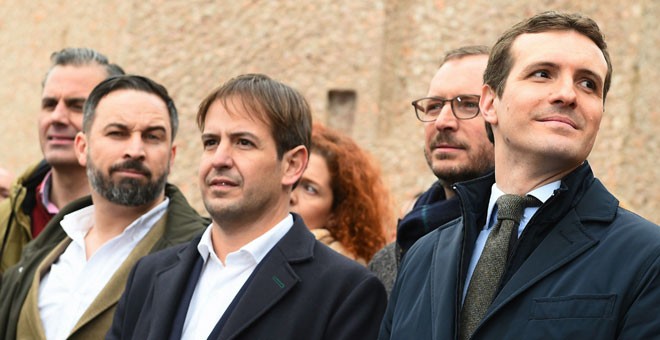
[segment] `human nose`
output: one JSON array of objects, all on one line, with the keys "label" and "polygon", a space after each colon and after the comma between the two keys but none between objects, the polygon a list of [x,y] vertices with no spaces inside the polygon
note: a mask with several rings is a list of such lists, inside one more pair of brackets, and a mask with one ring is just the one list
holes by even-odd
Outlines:
[{"label": "human nose", "polygon": [[233,165],[233,161],[232,157],[231,148],[226,145],[227,143],[220,142],[215,151],[213,155],[212,164],[213,168],[231,168]]},{"label": "human nose", "polygon": [[443,102],[442,107],[434,123],[437,130],[456,130],[458,124],[457,119],[453,112],[450,100],[445,102]]},{"label": "human nose", "polygon": [[68,123],[69,119],[69,111],[64,101],[60,100],[55,107],[51,113],[51,119],[56,122],[63,124],[64,124]]},{"label": "human nose", "polygon": [[135,134],[130,136],[128,140],[128,144],[126,148],[125,155],[126,158],[139,159],[144,159],[146,155],[145,156],[145,152],[144,143],[142,139],[142,136],[138,134]]},{"label": "human nose", "polygon": [[297,205],[298,201],[298,196],[297,192],[298,190],[297,188],[293,190],[290,196],[290,206],[292,207],[296,205]]},{"label": "human nose", "polygon": [[577,105],[576,100],[577,98],[574,81],[568,77],[564,77],[559,79],[550,99],[553,104],[572,107],[573,108]]}]

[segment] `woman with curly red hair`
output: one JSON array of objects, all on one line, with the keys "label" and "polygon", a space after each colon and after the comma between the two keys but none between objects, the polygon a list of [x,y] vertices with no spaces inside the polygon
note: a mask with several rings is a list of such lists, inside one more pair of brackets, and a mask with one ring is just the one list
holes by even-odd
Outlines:
[{"label": "woman with curly red hair", "polygon": [[291,198],[291,208],[293,212],[300,214],[317,239],[340,253],[365,265],[377,251],[386,244],[385,225],[393,223],[391,209],[389,192],[382,181],[379,168],[367,153],[360,148],[351,138],[316,123],[313,127],[309,164]]}]

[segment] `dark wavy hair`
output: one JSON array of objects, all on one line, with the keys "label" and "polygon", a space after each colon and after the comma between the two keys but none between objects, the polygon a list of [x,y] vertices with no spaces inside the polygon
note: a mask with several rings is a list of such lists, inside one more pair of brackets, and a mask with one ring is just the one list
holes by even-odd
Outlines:
[{"label": "dark wavy hair", "polygon": [[349,137],[319,124],[314,124],[312,131],[312,143],[311,152],[320,155],[326,160],[330,174],[333,195],[332,212],[330,220],[324,226],[336,240],[357,258],[361,258],[368,262],[376,252],[386,244],[385,231],[385,223],[391,223],[392,216],[390,192],[381,179],[381,172],[376,162]]}]

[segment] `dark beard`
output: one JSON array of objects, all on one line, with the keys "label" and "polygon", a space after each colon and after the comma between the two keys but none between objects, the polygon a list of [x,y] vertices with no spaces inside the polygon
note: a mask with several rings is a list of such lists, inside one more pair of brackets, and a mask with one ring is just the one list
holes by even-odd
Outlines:
[{"label": "dark beard", "polygon": [[[87,174],[93,189],[107,200],[114,203],[126,206],[141,206],[153,202],[164,190],[169,170],[168,168],[157,180],[152,180],[152,174],[140,161],[134,160],[129,160],[125,162],[111,167],[109,171],[109,175],[105,176],[99,169],[95,167],[88,157]],[[116,183],[109,177],[114,171],[127,169],[139,171],[145,175],[148,183],[144,184],[138,179],[132,178],[126,178],[122,179]]]}]

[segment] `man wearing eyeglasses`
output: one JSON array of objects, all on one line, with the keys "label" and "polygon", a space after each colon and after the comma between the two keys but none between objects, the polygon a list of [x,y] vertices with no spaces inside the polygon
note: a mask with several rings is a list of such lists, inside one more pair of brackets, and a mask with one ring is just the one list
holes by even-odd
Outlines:
[{"label": "man wearing eyeglasses", "polygon": [[493,145],[488,139],[484,120],[479,111],[479,101],[483,74],[487,64],[489,49],[485,46],[465,46],[448,52],[431,82],[427,96],[412,102],[417,118],[424,124],[425,138],[424,154],[429,166],[438,180],[424,193],[418,198],[413,208],[397,225],[397,242],[388,245],[376,254],[368,267],[379,277],[386,287],[389,295],[395,280],[401,258],[416,240],[438,227],[460,216],[461,212],[453,187],[454,183],[465,181],[481,176],[492,170],[494,162]]},{"label": "man wearing eyeglasses", "polygon": [[549,12],[540,13],[518,23],[503,33],[492,48],[484,78],[479,105],[483,119],[488,123],[494,142],[495,171],[476,180],[456,184],[454,189],[460,200],[462,216],[436,229],[418,241],[407,253],[401,266],[380,330],[379,340],[409,339],[658,339],[660,334],[660,233],[659,226],[619,206],[619,202],[595,176],[587,160],[596,140],[612,78],[612,64],[602,31],[594,20],[578,13]]}]

